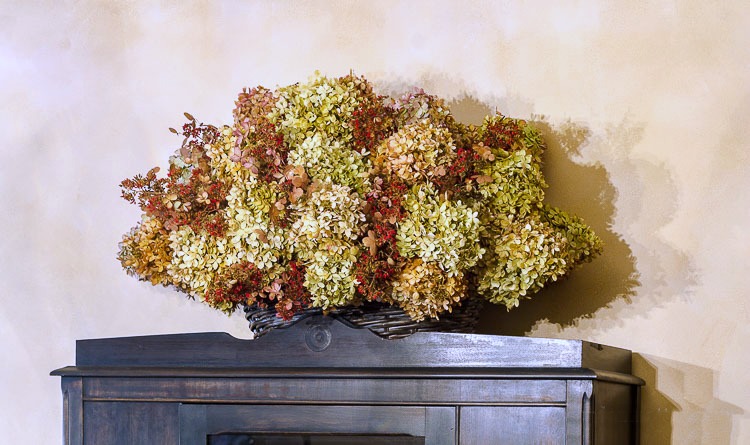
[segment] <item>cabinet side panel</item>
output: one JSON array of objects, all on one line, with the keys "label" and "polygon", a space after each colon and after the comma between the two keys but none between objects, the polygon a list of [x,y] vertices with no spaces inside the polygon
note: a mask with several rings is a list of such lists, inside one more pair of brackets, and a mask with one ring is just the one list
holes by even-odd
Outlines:
[{"label": "cabinet side panel", "polygon": [[83,420],[82,397],[82,379],[79,377],[62,377],[63,408],[63,441],[64,445],[81,445],[83,440]]},{"label": "cabinet side panel", "polygon": [[597,444],[632,445],[637,443],[637,421],[636,414],[638,387],[629,385],[604,382],[594,382],[594,407],[595,439]]},{"label": "cabinet side panel", "polygon": [[124,402],[102,402],[86,401],[84,405],[84,415],[86,419],[84,430],[84,443],[98,445],[149,444],[177,445],[179,440],[179,427],[178,404],[172,403]]},{"label": "cabinet side panel", "polygon": [[565,407],[498,406],[500,407],[485,406],[481,407],[460,407],[460,444],[532,445],[536,444],[565,445]]}]

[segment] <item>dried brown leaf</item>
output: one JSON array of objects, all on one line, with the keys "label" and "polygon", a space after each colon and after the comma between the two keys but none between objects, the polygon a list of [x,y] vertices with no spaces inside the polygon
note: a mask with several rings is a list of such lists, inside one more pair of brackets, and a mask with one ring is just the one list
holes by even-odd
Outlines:
[{"label": "dried brown leaf", "polygon": [[290,202],[295,203],[304,195],[304,190],[300,188],[294,187],[289,196],[289,198]]},{"label": "dried brown leaf", "polygon": [[370,253],[371,255],[375,255],[377,252],[377,241],[375,232],[373,230],[369,230],[368,232],[368,236],[364,238],[363,239],[363,244],[367,247],[369,247]]},{"label": "dried brown leaf", "polygon": [[258,236],[258,237],[262,242],[267,243],[268,241],[268,239],[264,231],[263,231],[259,229],[255,229],[254,231]]}]

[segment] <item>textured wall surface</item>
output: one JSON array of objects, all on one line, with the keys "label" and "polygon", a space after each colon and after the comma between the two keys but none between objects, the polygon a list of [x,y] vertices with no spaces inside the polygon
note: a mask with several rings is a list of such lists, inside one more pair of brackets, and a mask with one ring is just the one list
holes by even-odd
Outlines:
[{"label": "textured wall surface", "polygon": [[748,161],[750,102],[750,13],[745,1],[672,0],[628,2],[576,1],[572,2],[326,1],[287,2],[7,1],[0,2],[0,251],[0,342],[2,346],[0,428],[5,443],[60,443],[62,434],[59,379],[47,376],[50,369],[74,363],[74,339],[219,330],[246,337],[244,318],[216,313],[174,292],[140,283],[124,274],[115,258],[119,238],[138,220],[138,210],[119,199],[118,181],[165,162],[180,141],[166,130],[181,125],[183,110],[213,124],[230,122],[234,97],[243,86],[277,86],[304,80],[315,70],[332,75],[363,73],[384,92],[400,92],[414,85],[453,100],[456,115],[468,122],[497,109],[508,115],[536,120],[547,137],[548,200],[585,218],[606,239],[606,254],[512,312],[490,308],[482,320],[483,332],[585,339],[636,350],[635,372],[647,381],[642,406],[643,444],[750,444],[750,314],[747,265],[750,254],[750,168]]}]

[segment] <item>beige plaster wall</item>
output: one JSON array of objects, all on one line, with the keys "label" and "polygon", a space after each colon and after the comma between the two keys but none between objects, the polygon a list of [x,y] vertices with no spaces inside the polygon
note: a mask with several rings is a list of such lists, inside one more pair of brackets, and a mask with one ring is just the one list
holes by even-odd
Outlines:
[{"label": "beige plaster wall", "polygon": [[164,163],[179,141],[165,129],[180,125],[183,110],[211,123],[229,122],[235,94],[244,86],[285,84],[306,79],[314,69],[336,76],[355,69],[386,91],[400,91],[414,84],[455,100],[455,112],[466,121],[497,108],[508,115],[535,119],[548,137],[547,172],[549,201],[584,216],[607,241],[606,254],[512,313],[490,309],[481,321],[484,332],[586,339],[636,350],[635,372],[649,383],[643,394],[643,444],[750,444],[750,337],[747,275],[750,168],[748,162],[750,102],[750,9],[744,1],[689,0],[620,2],[338,1],[193,2],[171,1],[8,1],[0,2],[0,299],[0,342],[3,358],[0,368],[0,432],[5,443],[60,443],[61,403],[58,378],[47,377],[50,370],[74,362],[74,339],[198,331],[224,331],[246,337],[244,319],[214,313],[169,290],[153,288],[124,275],[115,259],[118,240],[138,218],[138,212],[119,199],[118,181]]}]

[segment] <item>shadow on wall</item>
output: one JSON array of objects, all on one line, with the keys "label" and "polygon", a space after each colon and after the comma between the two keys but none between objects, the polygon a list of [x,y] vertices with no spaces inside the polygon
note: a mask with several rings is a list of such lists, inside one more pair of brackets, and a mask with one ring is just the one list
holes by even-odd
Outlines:
[{"label": "shadow on wall", "polygon": [[[545,202],[583,218],[604,241],[605,249],[603,255],[584,267],[584,273],[571,273],[568,278],[543,289],[530,300],[522,301],[519,307],[508,312],[504,307],[487,304],[479,327],[479,332],[522,335],[533,327],[538,320],[544,319],[564,326],[573,324],[579,317],[590,315],[618,298],[630,299],[639,283],[632,253],[628,245],[610,228],[614,212],[615,190],[602,166],[579,165],[570,160],[571,156],[578,155],[582,146],[589,142],[590,130],[578,124],[570,123],[555,127],[544,121],[536,121],[533,125],[543,133],[547,146],[544,158],[544,175],[550,186],[545,193]],[[465,123],[480,124],[484,116],[493,114],[494,110],[471,97],[451,102],[449,106],[457,120]]]},{"label": "shadow on wall", "polygon": [[731,443],[733,416],[745,414],[743,410],[736,406],[722,401],[714,396],[715,384],[715,376],[712,370],[688,364],[656,357],[633,354],[633,373],[644,379],[646,385],[642,388],[641,403],[641,445],[683,444],[698,443],[722,445]]}]

